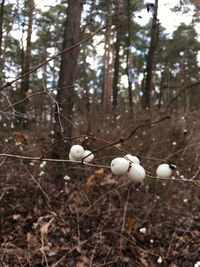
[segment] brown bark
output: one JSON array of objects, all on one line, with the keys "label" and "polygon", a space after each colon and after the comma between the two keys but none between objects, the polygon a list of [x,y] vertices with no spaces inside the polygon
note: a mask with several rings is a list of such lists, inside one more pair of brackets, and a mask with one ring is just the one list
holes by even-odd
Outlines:
[{"label": "brown bark", "polygon": [[[1,1],[0,10],[0,60],[1,58],[2,44],[2,40],[3,26],[4,11],[5,0],[3,0]],[[1,63],[1,60],[0,62]],[[1,68],[1,65],[0,66]]]},{"label": "brown bark", "polygon": [[157,45],[158,39],[158,21],[157,16],[158,4],[158,0],[156,0],[155,3],[155,11],[152,22],[151,33],[151,38],[149,50],[147,57],[146,75],[146,79],[145,83],[143,100],[144,108],[146,108],[150,109],[151,107],[151,95],[153,87],[153,75],[154,63],[155,53]]},{"label": "brown bark", "polygon": [[[33,24],[33,14],[35,6],[34,0],[29,0],[25,3],[25,7],[27,3],[28,21],[27,37],[25,51],[23,47],[22,50],[22,58],[21,56],[22,64],[22,75],[30,71],[31,53],[31,40]],[[20,98],[22,99],[26,97],[26,94],[27,92],[30,88],[30,75],[26,75],[21,81],[21,85]],[[16,106],[16,110],[21,113],[25,113],[27,108],[28,101],[29,100],[21,102],[19,105]],[[26,127],[29,125],[23,119],[21,120],[18,119],[17,127]]]},{"label": "brown bark", "polygon": [[4,10],[5,0],[3,0],[1,1],[0,10],[0,86],[1,88],[3,83],[2,78],[2,47],[3,31],[3,24],[4,14]]},{"label": "brown bark", "polygon": [[[68,120],[62,119],[64,132],[61,131],[60,122],[59,111],[56,106],[55,119],[56,122],[55,127],[55,135],[57,140],[63,137],[72,137],[72,126],[71,122],[73,117],[74,95],[74,86],[75,76],[80,47],[76,47],[67,53],[62,54],[58,85],[58,90],[57,99],[61,113]],[[82,0],[68,0],[67,16],[64,27],[63,50],[76,44],[80,41],[80,30],[81,16],[83,5]],[[62,150],[59,143],[58,145],[53,153],[55,157],[59,158],[62,157],[62,152],[66,155],[66,151],[63,151]],[[66,149],[68,150],[70,146],[70,143],[68,143]]]},{"label": "brown bark", "polygon": [[131,5],[130,0],[127,0],[127,6],[128,16],[127,38],[127,47],[126,64],[126,72],[128,79],[128,93],[129,105],[129,109],[131,116],[133,113],[133,100],[132,83],[132,77],[131,73],[132,69],[132,61],[131,44],[131,13],[130,15],[131,9]]},{"label": "brown bark", "polygon": [[105,112],[109,112],[111,108],[111,99],[112,89],[112,85],[111,78],[112,80],[112,75],[111,70],[112,72],[111,63],[111,34],[112,12],[112,8],[111,3],[108,7],[107,16],[107,25],[105,35],[105,43],[104,62],[104,80],[103,91],[104,95],[103,96],[104,110]]},{"label": "brown bark", "polygon": [[115,59],[114,62],[114,69],[113,86],[113,108],[115,111],[118,103],[118,95],[119,87],[118,89],[119,77],[120,54],[120,17],[120,5],[119,0],[116,0],[115,13],[115,20],[116,36],[116,40],[114,46]]},{"label": "brown bark", "polygon": [[86,130],[87,132],[91,132],[92,130],[92,125],[91,108],[90,98],[89,87],[89,82],[87,72],[87,66],[86,59],[87,55],[85,49],[83,52],[83,71],[84,81],[83,79],[84,95],[83,99],[84,101],[84,108],[86,124]]},{"label": "brown bark", "polygon": [[[187,88],[187,86],[186,71],[185,67],[186,65],[185,59],[185,55],[184,55],[181,60],[180,65],[181,70],[180,71],[180,80],[181,88],[183,89]],[[189,102],[188,91],[186,90],[184,90],[182,97],[183,97],[181,103],[182,101],[181,106],[181,108],[185,111],[183,112],[187,112],[189,109],[189,105],[190,107]]]}]

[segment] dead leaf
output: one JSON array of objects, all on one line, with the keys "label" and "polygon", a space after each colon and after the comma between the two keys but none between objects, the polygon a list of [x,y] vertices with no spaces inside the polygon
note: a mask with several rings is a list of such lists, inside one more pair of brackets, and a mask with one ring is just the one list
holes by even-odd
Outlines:
[{"label": "dead leaf", "polygon": [[85,186],[86,190],[86,191],[88,194],[91,190],[100,179],[105,176],[105,169],[103,168],[100,169],[95,171],[88,179]]},{"label": "dead leaf", "polygon": [[144,251],[140,251],[139,254],[139,259],[142,265],[140,266],[147,267],[153,267],[155,266],[149,258],[147,253]]},{"label": "dead leaf", "polygon": [[22,218],[20,214],[14,214],[13,216],[13,220],[20,221]]},{"label": "dead leaf", "polygon": [[137,222],[137,220],[133,218],[127,218],[125,224],[125,229],[130,233],[131,233],[135,226]]},{"label": "dead leaf", "polygon": [[26,92],[26,97],[30,97],[33,93],[34,92],[30,89],[29,88]]},{"label": "dead leaf", "polygon": [[14,133],[15,137],[15,145],[18,146],[23,145],[27,145],[28,143],[28,136],[23,133],[19,132],[16,132]]},{"label": "dead leaf", "polygon": [[44,238],[46,235],[47,237],[49,227],[53,221],[55,219],[52,217],[49,222],[43,222],[40,227],[41,236]]},{"label": "dead leaf", "polygon": [[100,183],[101,186],[107,185],[111,185],[116,184],[117,181],[116,180],[113,176],[112,174],[109,174],[105,176],[104,177],[103,179]]},{"label": "dead leaf", "polygon": [[77,262],[75,266],[76,267],[87,267],[87,265],[83,262]]},{"label": "dead leaf", "polygon": [[41,245],[40,244],[36,236],[31,234],[32,233],[28,233],[26,239],[26,240],[28,244],[31,249],[37,248]]},{"label": "dead leaf", "polygon": [[49,244],[44,246],[40,247],[39,251],[42,253],[50,251],[52,245],[50,242]]},{"label": "dead leaf", "polygon": [[59,248],[55,248],[50,250],[47,252],[47,255],[50,257],[52,257],[58,254],[60,250]]}]

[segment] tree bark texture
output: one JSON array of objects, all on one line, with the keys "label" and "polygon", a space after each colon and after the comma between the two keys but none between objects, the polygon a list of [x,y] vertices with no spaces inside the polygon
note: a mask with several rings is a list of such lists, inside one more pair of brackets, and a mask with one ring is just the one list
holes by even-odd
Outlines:
[{"label": "tree bark texture", "polygon": [[2,75],[2,64],[3,66],[2,61],[2,47],[3,31],[3,24],[4,14],[4,10],[5,0],[3,0],[1,1],[0,10],[0,88],[1,88],[3,84]]},{"label": "tree bark texture", "polygon": [[127,0],[127,10],[128,14],[127,23],[127,34],[126,45],[127,49],[126,60],[126,72],[128,80],[128,95],[129,105],[129,109],[131,116],[133,113],[133,100],[132,83],[132,60],[131,43],[131,4],[130,0]]},{"label": "tree bark texture", "polygon": [[105,35],[105,39],[104,65],[104,83],[103,87],[104,97],[103,96],[104,102],[103,100],[104,106],[104,111],[106,112],[110,112],[111,107],[111,103],[112,85],[112,73],[111,60],[112,62],[111,55],[112,48],[111,45],[111,34],[112,12],[112,8],[111,4],[108,5],[107,18],[107,25]]},{"label": "tree bark texture", "polygon": [[[0,10],[0,61],[1,59],[2,44],[3,27],[3,22],[4,14],[4,10],[5,0],[3,0],[1,1]],[[1,64],[1,60],[0,63]],[[1,68],[1,65],[0,66]]]},{"label": "tree bark texture", "polygon": [[[59,105],[59,109],[58,111],[56,106],[55,119],[56,123],[55,128],[56,139],[59,139],[63,137],[71,137],[73,128],[71,122],[73,117],[74,95],[74,88],[75,76],[80,47],[77,47],[64,54],[62,54],[61,61],[59,77],[58,86],[57,101]],[[80,31],[81,15],[83,7],[82,0],[68,0],[67,16],[64,27],[63,50],[72,46],[76,44],[80,41]],[[61,151],[58,145],[57,157],[61,157],[60,156]],[[62,120],[64,133],[61,130],[60,119]],[[63,116],[59,118],[59,111],[61,112]]]},{"label": "tree bark texture", "polygon": [[145,83],[143,100],[144,108],[146,108],[150,109],[151,107],[151,97],[153,86],[153,75],[154,63],[155,53],[158,41],[158,21],[157,17],[158,5],[158,0],[156,0],[155,3],[155,12],[153,16],[151,31],[151,38],[149,50],[147,57],[146,70],[146,79]]},{"label": "tree bark texture", "polygon": [[[22,46],[22,55],[21,59],[22,71],[22,75],[30,71],[31,55],[31,41],[33,26],[33,15],[35,7],[35,5],[34,0],[29,0],[25,2],[25,7],[27,4],[28,19],[27,32],[27,36],[25,50]],[[23,100],[26,96],[27,92],[30,88],[30,75],[26,75],[21,81],[21,87],[20,96]],[[26,113],[27,106],[28,102],[28,100],[22,102],[16,106],[16,110],[21,113]],[[15,126],[23,128],[28,126],[27,122],[22,119],[23,120],[18,120],[18,122]]]},{"label": "tree bark texture", "polygon": [[119,75],[120,57],[120,4],[119,0],[116,0],[115,13],[115,19],[116,35],[116,39],[114,47],[115,60],[114,61],[114,69],[113,86],[113,108],[115,111],[118,103],[118,95],[119,87],[118,89],[119,79]]}]

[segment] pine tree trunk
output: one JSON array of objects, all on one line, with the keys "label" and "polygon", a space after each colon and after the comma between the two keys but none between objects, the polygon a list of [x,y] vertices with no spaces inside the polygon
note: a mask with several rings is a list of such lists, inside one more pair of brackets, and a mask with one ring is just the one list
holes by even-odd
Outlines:
[{"label": "pine tree trunk", "polygon": [[1,88],[3,84],[2,77],[2,47],[3,31],[3,24],[4,14],[4,10],[5,0],[3,0],[1,1],[0,10],[0,88]]},{"label": "pine tree trunk", "polygon": [[4,12],[4,10],[5,0],[3,0],[1,1],[0,10],[0,60],[1,58],[2,44],[2,40],[3,26]]},{"label": "pine tree trunk", "polygon": [[111,78],[112,80],[112,75],[111,70],[112,72],[111,63],[111,43],[110,45],[111,38],[111,34],[112,12],[112,8],[111,3],[108,7],[107,16],[107,25],[105,35],[105,40],[104,64],[104,76],[103,95],[104,110],[106,113],[110,112],[111,106],[111,99],[112,89],[112,85]]},{"label": "pine tree trunk", "polygon": [[154,63],[155,53],[157,45],[158,39],[158,21],[157,17],[158,5],[158,0],[156,0],[155,3],[155,11],[154,16],[152,22],[151,33],[151,37],[149,51],[147,57],[146,75],[146,79],[145,83],[143,100],[144,108],[150,109],[151,107],[151,95],[153,87],[153,75]]},{"label": "pine tree trunk", "polygon": [[[55,136],[57,140],[63,137],[72,137],[72,121],[73,117],[74,95],[74,86],[76,70],[80,47],[76,47],[68,52],[63,54],[62,53],[58,85],[58,89],[57,100],[61,112],[63,116],[59,118],[59,111],[56,106],[55,119],[56,122],[55,127]],[[82,0],[68,0],[67,16],[64,27],[63,50],[72,46],[76,44],[80,41],[80,28],[82,8],[83,8]],[[69,141],[65,149],[61,149],[60,143],[56,146],[53,152],[53,156],[57,158],[61,158],[64,154],[66,157],[66,149],[68,150],[70,146]],[[62,119],[63,133],[61,130],[60,119]]]},{"label": "pine tree trunk", "polygon": [[120,56],[120,5],[119,0],[116,0],[115,14],[115,18],[116,36],[116,41],[114,47],[115,60],[114,61],[114,69],[113,86],[113,108],[115,112],[118,102],[118,95],[119,87],[118,89],[119,78],[119,74]]},{"label": "pine tree trunk", "polygon": [[83,54],[83,71],[84,81],[83,79],[84,94],[83,98],[84,102],[84,110],[85,114],[86,130],[87,132],[91,132],[92,130],[92,126],[91,109],[90,97],[89,88],[89,82],[87,72],[87,64],[86,60],[87,56],[87,53],[84,49]]},{"label": "pine tree trunk", "polygon": [[[27,37],[25,51],[22,47],[22,75],[27,73],[30,71],[31,53],[31,41],[33,26],[33,14],[35,6],[34,0],[27,0],[29,1],[25,2],[25,7],[27,4],[28,20]],[[30,88],[30,75],[26,75],[21,81],[21,87],[20,98],[23,99],[26,97],[27,92]],[[22,102],[16,106],[16,110],[22,114],[26,113],[27,108],[28,100]],[[22,119],[20,121],[18,118],[18,123],[15,125],[19,128],[27,128],[28,126],[28,122]]]},{"label": "pine tree trunk", "polygon": [[129,110],[131,116],[133,113],[133,100],[132,83],[132,61],[131,44],[131,9],[131,5],[130,0],[127,0],[127,4],[128,20],[127,34],[126,45],[127,49],[126,62],[126,72],[128,80],[128,92],[129,106]]}]

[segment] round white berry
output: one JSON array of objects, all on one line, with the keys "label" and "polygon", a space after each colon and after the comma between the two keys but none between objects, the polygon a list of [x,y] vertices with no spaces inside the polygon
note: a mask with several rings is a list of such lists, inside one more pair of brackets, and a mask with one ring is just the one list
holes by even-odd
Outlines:
[{"label": "round white berry", "polygon": [[91,162],[94,158],[94,154],[91,154],[91,151],[87,150],[85,150],[82,156],[82,159],[87,156],[89,156],[83,160],[86,164],[87,163]]},{"label": "round white berry", "polygon": [[139,158],[130,154],[128,154],[124,157],[126,157],[126,160],[127,158],[130,162],[140,164],[140,162]]},{"label": "round white berry", "polygon": [[81,160],[82,158],[83,153],[84,155],[84,150],[82,146],[78,145],[73,145],[70,150],[70,152],[71,156],[75,159],[73,160]]},{"label": "round white berry", "polygon": [[136,163],[133,163],[131,166],[131,167],[128,172],[128,177],[131,181],[135,183],[139,183],[143,182],[143,181],[145,178],[146,173],[145,172],[144,168],[140,165]]},{"label": "round white berry", "polygon": [[69,154],[69,160],[75,161],[75,160],[72,156],[70,152]]},{"label": "round white berry", "polygon": [[170,177],[172,173],[172,169],[170,168],[169,164],[164,163],[164,164],[159,165],[156,171],[156,175],[161,178],[168,178]]},{"label": "round white berry", "polygon": [[123,175],[128,171],[129,167],[129,163],[125,158],[119,157],[114,159],[113,159],[111,163],[111,170],[113,174],[118,175]]}]

